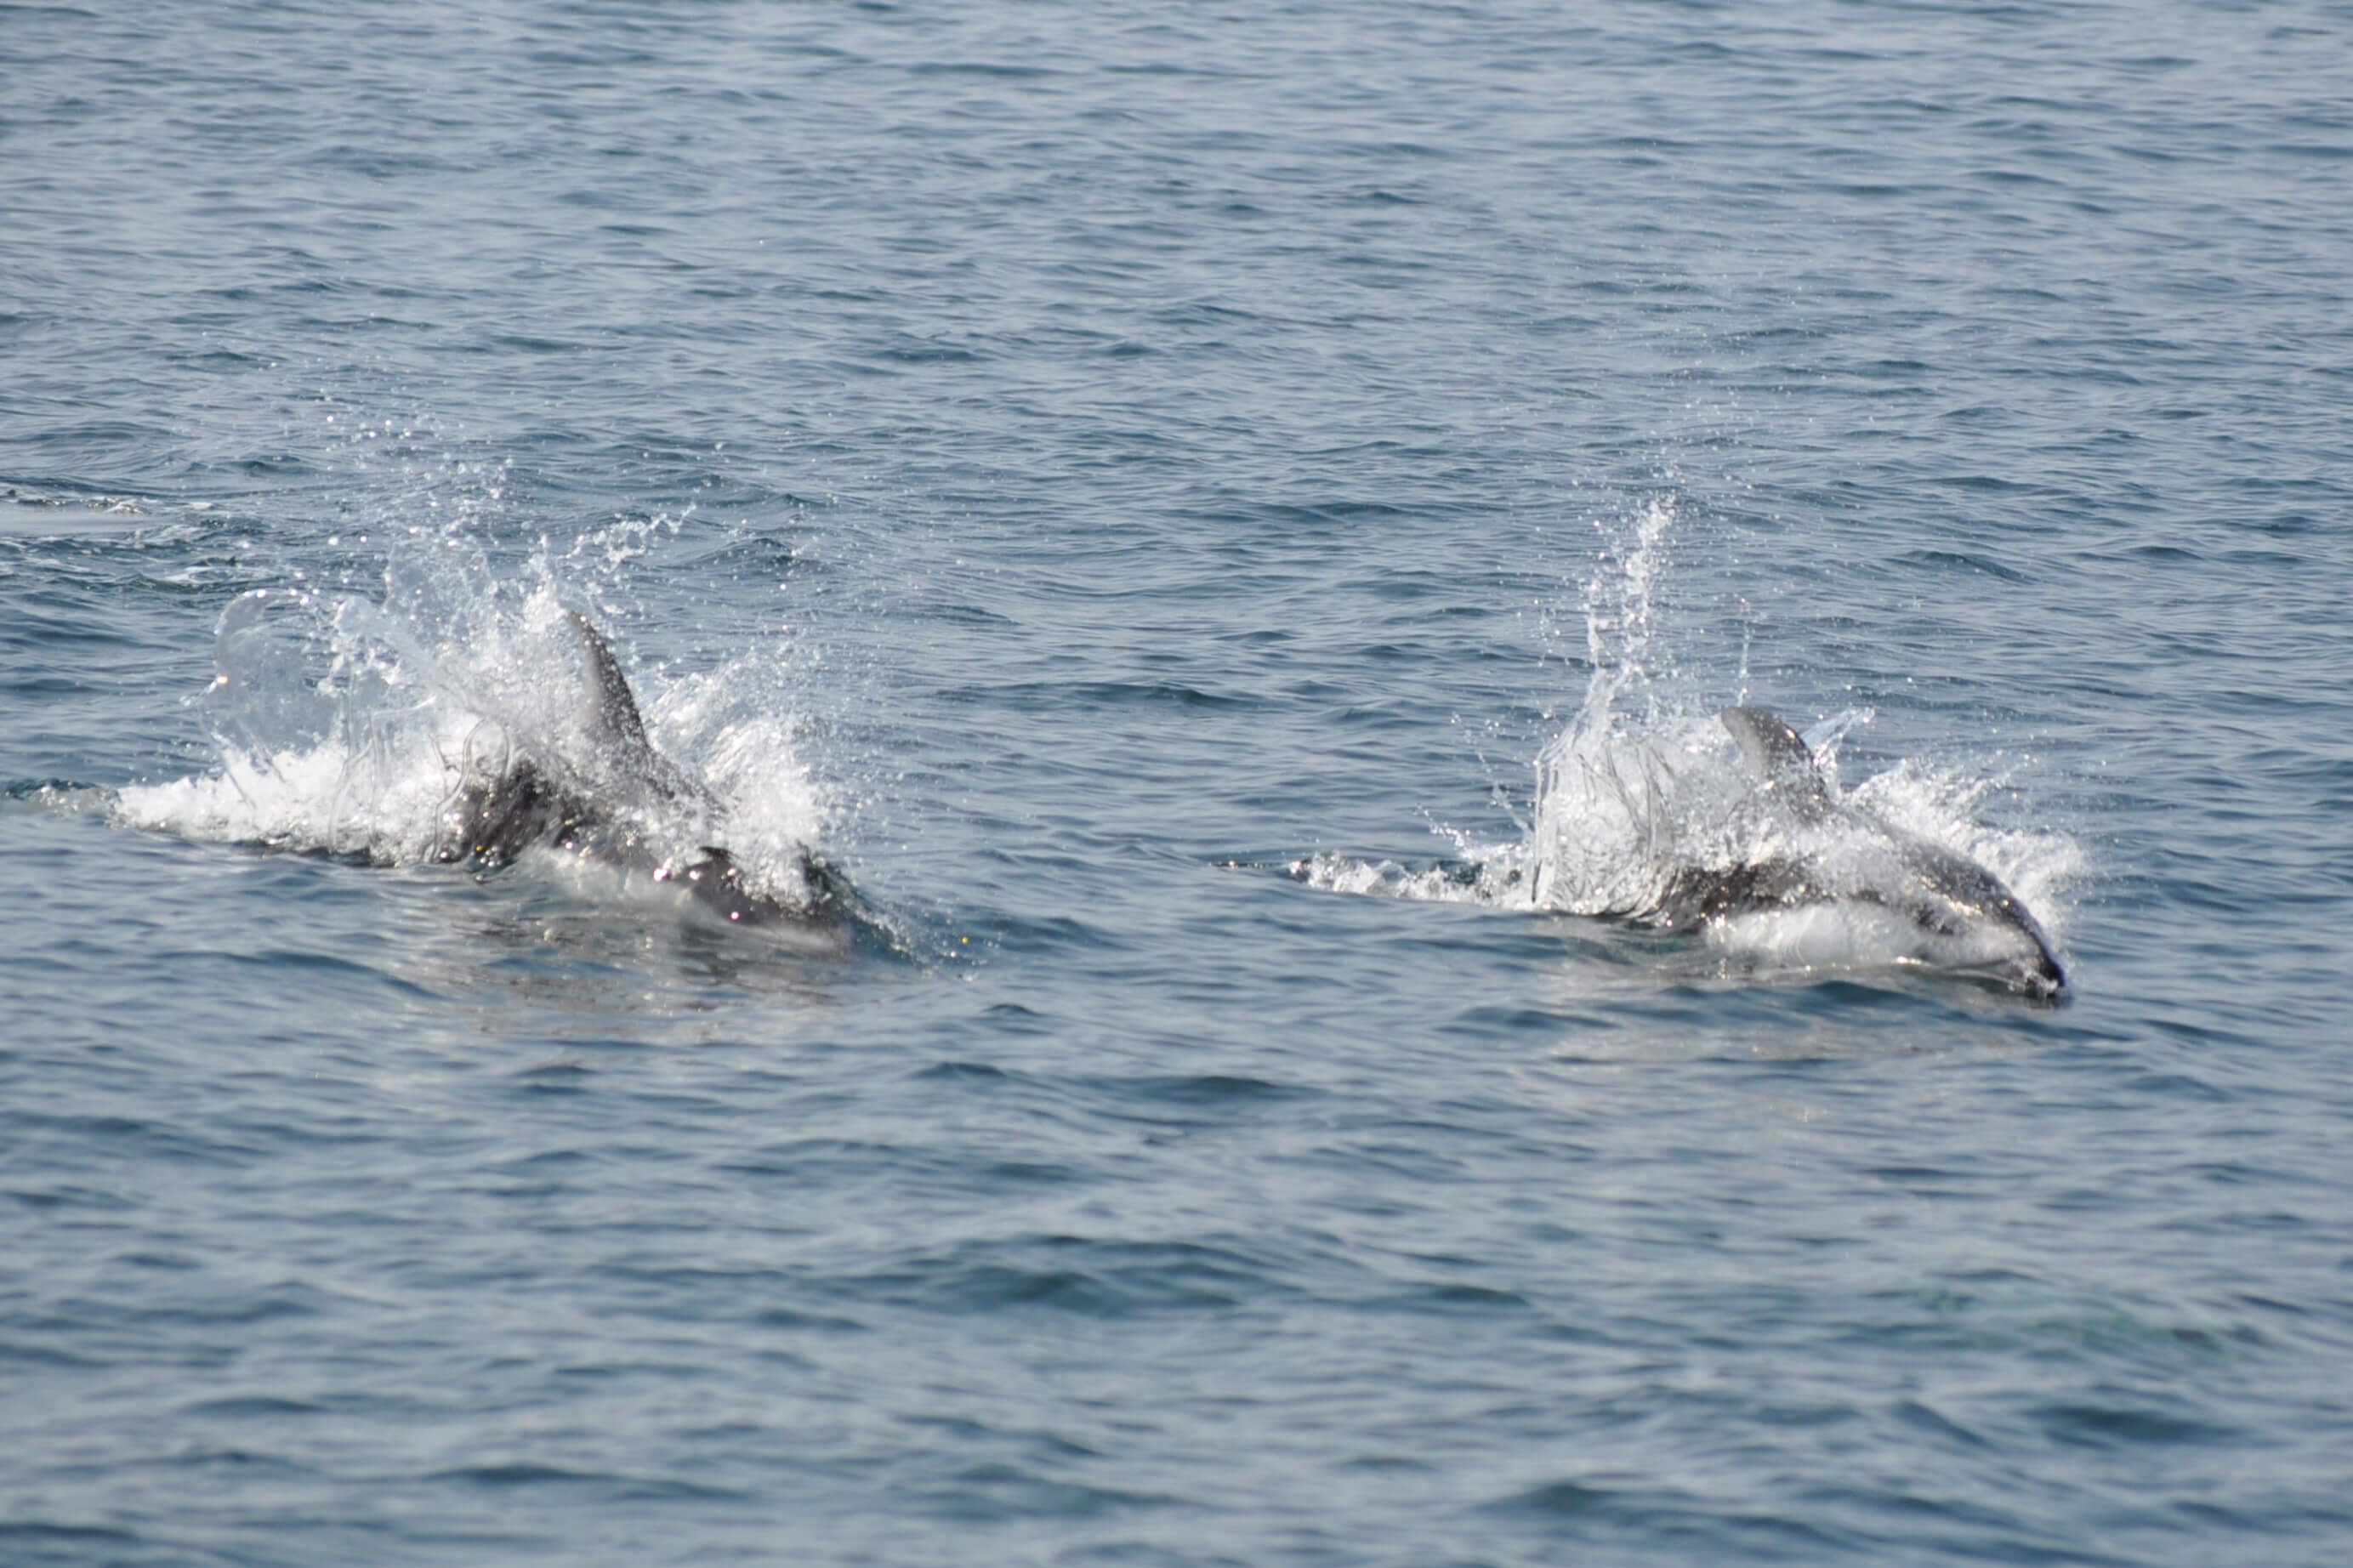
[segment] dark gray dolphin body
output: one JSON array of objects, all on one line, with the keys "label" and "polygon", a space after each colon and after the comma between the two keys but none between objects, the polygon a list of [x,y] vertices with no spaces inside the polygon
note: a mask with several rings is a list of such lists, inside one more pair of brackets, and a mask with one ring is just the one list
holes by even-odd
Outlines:
[{"label": "dark gray dolphin body", "polygon": [[1790,725],[1761,709],[1726,709],[1717,717],[1736,742],[1759,790],[1799,842],[1822,847],[1724,868],[1689,868],[1675,875],[1646,919],[1665,928],[1690,929],[1740,917],[1843,904],[1883,912],[1912,933],[1911,959],[1936,966],[1991,975],[2025,995],[2046,999],[2059,996],[2067,982],[2042,927],[2015,895],[1985,868],[1913,836],[1861,809],[1835,801],[1809,749]]},{"label": "dark gray dolphin body", "polygon": [[733,924],[824,919],[848,894],[839,873],[810,850],[799,851],[804,900],[790,902],[747,888],[741,870],[726,848],[703,845],[689,858],[664,856],[648,838],[649,813],[706,820],[720,814],[720,804],[710,791],[652,745],[628,683],[608,645],[583,615],[566,612],[586,675],[579,723],[584,742],[575,755],[510,756],[495,770],[468,780],[444,815],[446,830],[438,858],[492,870],[534,847],[567,852],[682,885],[704,906]]}]

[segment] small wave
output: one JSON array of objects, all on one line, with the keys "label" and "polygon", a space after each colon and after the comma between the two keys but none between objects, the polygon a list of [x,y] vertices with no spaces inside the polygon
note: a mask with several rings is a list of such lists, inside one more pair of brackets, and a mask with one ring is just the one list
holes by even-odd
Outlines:
[{"label": "small wave", "polygon": [[73,815],[112,810],[118,799],[117,791],[65,779],[16,780],[0,792],[0,809]]},{"label": "small wave", "polygon": [[1366,860],[1329,850],[1290,861],[1283,868],[1293,879],[1319,890],[1433,901],[1527,905],[1525,845],[1507,844],[1483,847],[1480,858],[1430,862],[1417,866],[1388,858]]},{"label": "small wave", "polygon": [[911,1258],[882,1272],[839,1282],[850,1294],[955,1315],[1041,1310],[1111,1320],[1223,1310],[1284,1289],[1272,1261],[1246,1247],[1187,1242],[1131,1242],[1053,1234],[966,1244],[948,1251]]}]

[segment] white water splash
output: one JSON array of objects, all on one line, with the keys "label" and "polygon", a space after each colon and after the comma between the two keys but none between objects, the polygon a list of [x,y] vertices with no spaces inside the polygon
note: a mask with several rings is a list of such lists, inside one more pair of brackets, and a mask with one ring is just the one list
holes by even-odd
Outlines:
[{"label": "white water splash", "polygon": [[[459,527],[412,530],[387,563],[384,602],[276,588],[246,594],[223,612],[216,638],[216,677],[199,700],[215,733],[219,763],[203,774],[122,789],[111,807],[118,821],[144,829],[403,866],[448,858],[464,789],[501,773],[518,757],[560,762],[581,757],[593,732],[593,683],[586,682],[567,607],[591,595],[565,582],[543,549],[520,578],[496,576],[485,552]],[[691,856],[707,846],[728,850],[749,889],[792,900],[804,895],[804,852],[828,826],[828,795],[800,758],[790,708],[788,649],[746,651],[714,670],[671,679],[657,668],[629,674],[655,747],[708,788],[708,797],[645,803],[631,824],[655,855]],[[610,566],[631,559],[627,529],[603,529],[571,556]]]},{"label": "white water splash", "polygon": [[[1838,711],[1800,732],[1830,798],[1852,807],[1802,830],[1763,791],[1699,681],[1678,667],[1661,603],[1677,506],[1662,496],[1604,530],[1606,545],[1584,594],[1589,676],[1582,707],[1536,757],[1535,802],[1522,838],[1493,844],[1450,829],[1457,853],[1424,868],[1326,853],[1291,864],[1293,877],[1325,890],[1489,904],[1593,916],[1653,917],[1681,879],[1799,857],[1833,879],[1851,871],[1860,896],[1884,868],[1892,829],[1984,868],[2012,890],[2054,940],[2061,934],[2061,894],[2086,868],[2080,847],[2063,833],[1992,827],[1976,814],[2009,781],[1900,763],[1841,792],[1840,744],[1874,717],[1868,708]],[[1920,933],[1859,896],[1713,921],[1705,928],[1709,943],[1767,969],[1867,967],[1919,961]],[[1956,968],[1973,963],[1967,942],[1947,943]],[[1746,655],[1732,700],[1746,700]]]}]

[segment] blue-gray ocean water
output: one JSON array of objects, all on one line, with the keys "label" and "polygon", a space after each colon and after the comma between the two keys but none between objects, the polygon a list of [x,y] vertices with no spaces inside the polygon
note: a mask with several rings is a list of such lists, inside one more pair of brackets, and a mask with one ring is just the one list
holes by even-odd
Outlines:
[{"label": "blue-gray ocean water", "polygon": [[[7,1564],[2340,1563],[2353,1550],[2353,9],[2342,5],[1181,6],[195,3],[0,5],[0,1517]],[[1791,964],[1472,887],[1546,818],[1535,762],[1608,688],[1630,733],[1743,700],[1838,728],[1843,781],[1985,853],[2052,930],[2071,981],[2057,1005],[1916,966]],[[727,788],[744,845],[813,846],[865,911],[825,930],[739,931],[543,856],[495,871],[422,855],[470,690],[561,688],[521,649],[561,605],[604,626],[666,752]]]}]

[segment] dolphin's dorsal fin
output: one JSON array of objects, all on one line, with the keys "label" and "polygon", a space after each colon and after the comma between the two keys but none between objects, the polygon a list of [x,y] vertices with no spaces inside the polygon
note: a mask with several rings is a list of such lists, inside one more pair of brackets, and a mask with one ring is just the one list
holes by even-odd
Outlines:
[{"label": "dolphin's dorsal fin", "polygon": [[565,615],[579,639],[590,679],[583,718],[587,731],[616,761],[643,768],[653,752],[633,693],[609,646],[585,616],[574,610]]},{"label": "dolphin's dorsal fin", "polygon": [[583,614],[568,610],[565,616],[577,635],[589,675],[589,689],[585,694],[583,725],[596,752],[596,765],[607,773],[607,781],[649,789],[661,799],[712,805],[710,791],[652,745],[632,691],[608,644]]},{"label": "dolphin's dorsal fin", "polygon": [[1801,737],[1788,723],[1762,709],[1736,706],[1722,710],[1717,718],[1735,739],[1747,764],[1762,786],[1809,822],[1828,813],[1831,805],[1826,783]]}]

